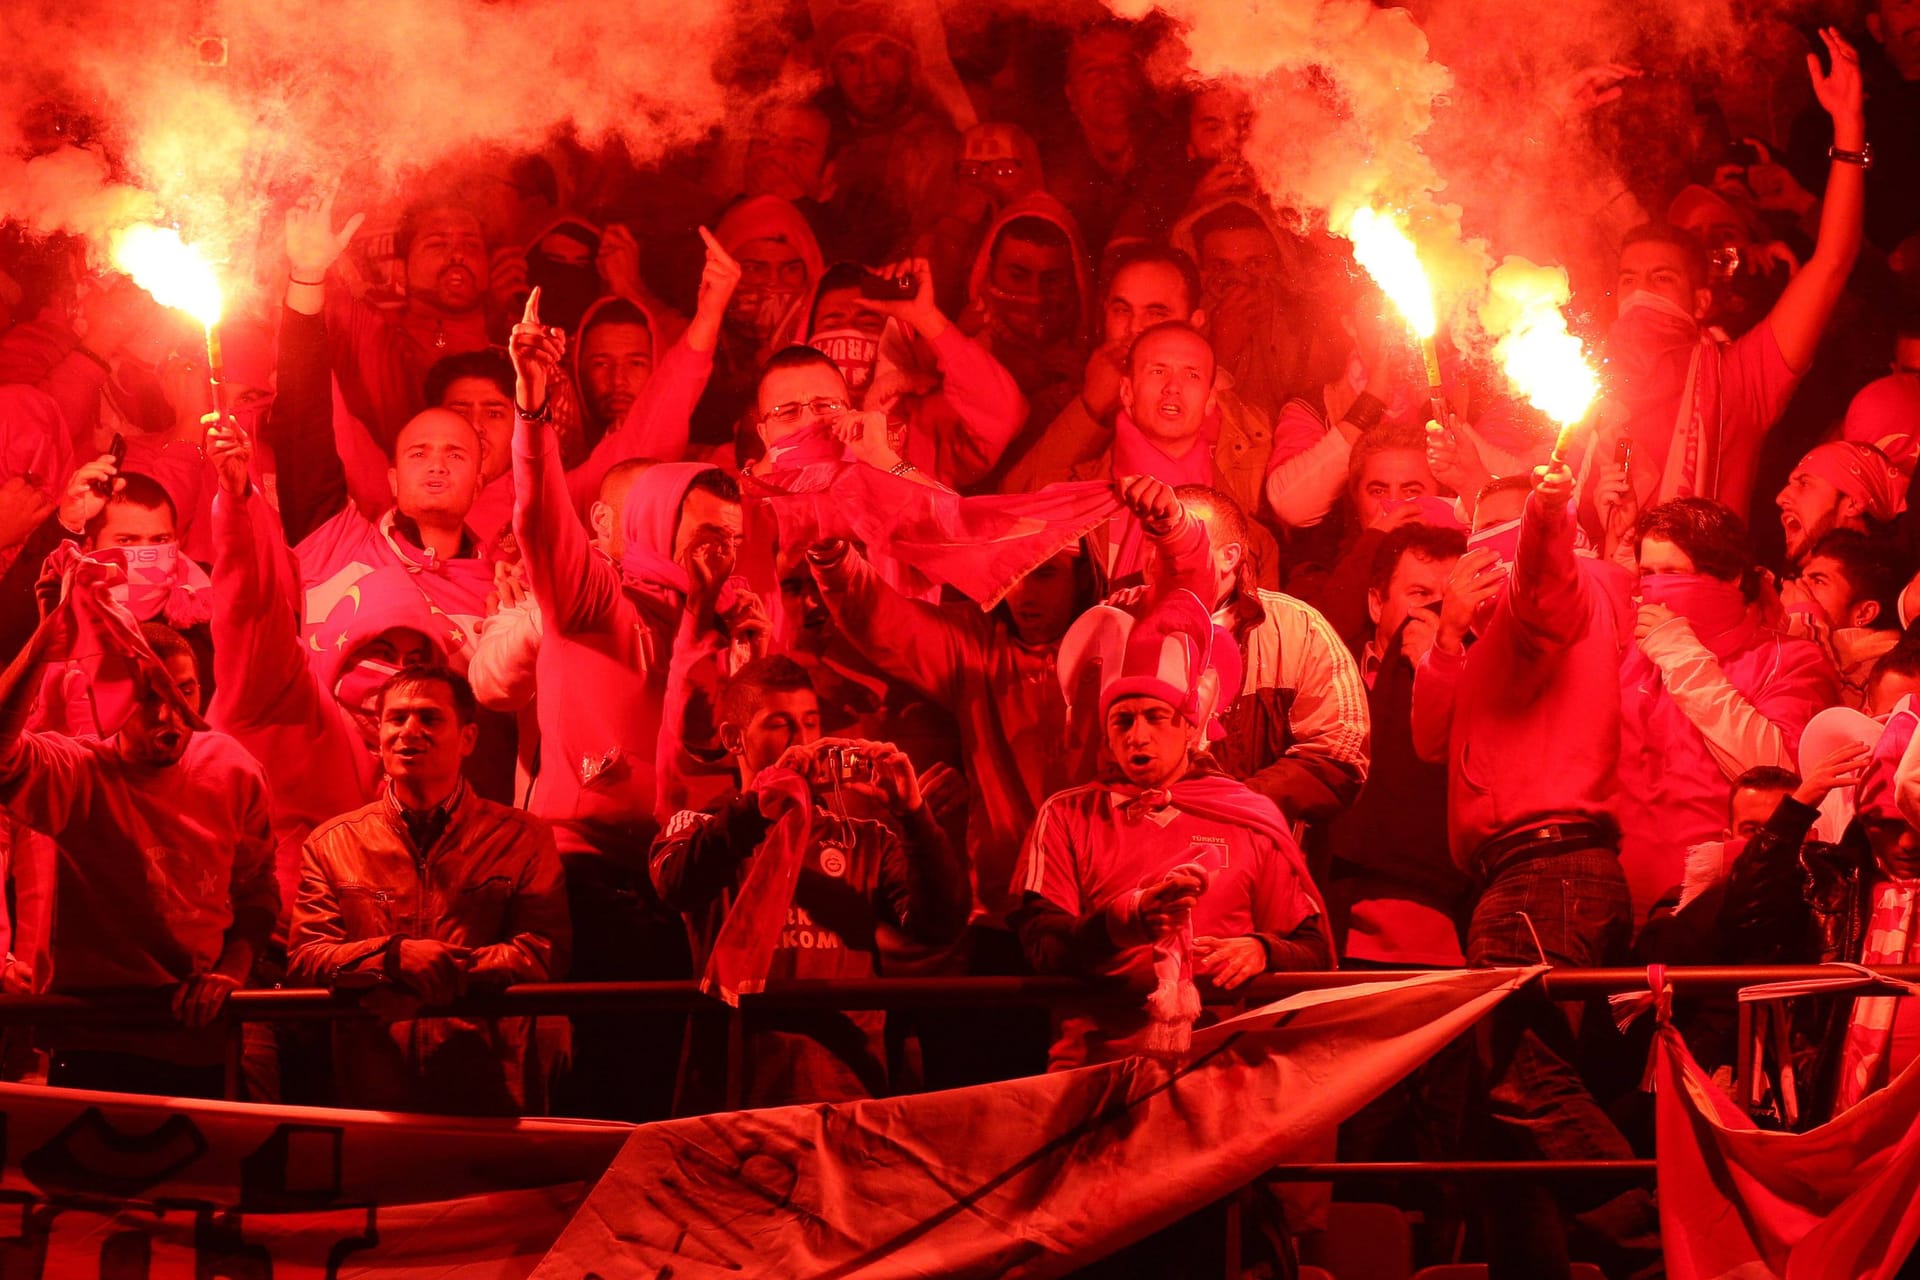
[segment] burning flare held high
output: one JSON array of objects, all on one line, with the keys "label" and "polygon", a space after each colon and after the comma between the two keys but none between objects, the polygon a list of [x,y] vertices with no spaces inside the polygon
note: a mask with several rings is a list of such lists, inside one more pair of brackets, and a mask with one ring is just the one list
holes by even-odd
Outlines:
[{"label": "burning flare held high", "polygon": [[223,421],[228,409],[224,388],[224,367],[218,328],[223,312],[223,294],[211,264],[197,247],[185,244],[176,229],[141,223],[113,232],[111,254],[114,265],[164,306],[190,313],[205,329],[210,383],[215,411]]},{"label": "burning flare held high", "polygon": [[1568,330],[1562,308],[1570,297],[1569,279],[1562,268],[1537,266],[1524,258],[1509,255],[1488,280],[1488,295],[1479,312],[1487,332],[1498,336],[1493,350],[1514,389],[1560,425],[1553,456],[1563,462],[1575,431],[1599,395],[1598,377],[1585,357],[1583,343]]},{"label": "burning flare held high", "polygon": [[1349,218],[1344,234],[1351,241],[1355,258],[1388,297],[1418,339],[1428,381],[1431,410],[1436,421],[1446,421],[1445,396],[1435,343],[1437,324],[1431,284],[1411,239],[1389,218],[1366,206],[1359,206]]}]

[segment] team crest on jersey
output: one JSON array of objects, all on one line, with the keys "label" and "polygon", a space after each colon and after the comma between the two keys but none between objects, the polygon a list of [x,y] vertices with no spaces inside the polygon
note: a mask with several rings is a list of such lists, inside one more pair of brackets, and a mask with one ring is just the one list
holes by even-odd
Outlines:
[{"label": "team crest on jersey", "polygon": [[831,845],[823,847],[820,856],[820,865],[824,873],[837,878],[845,877],[848,866],[847,855],[843,849]]},{"label": "team crest on jersey", "polygon": [[1225,871],[1228,867],[1229,840],[1223,836],[1197,835],[1191,837],[1188,852],[1189,860],[1212,871]]}]

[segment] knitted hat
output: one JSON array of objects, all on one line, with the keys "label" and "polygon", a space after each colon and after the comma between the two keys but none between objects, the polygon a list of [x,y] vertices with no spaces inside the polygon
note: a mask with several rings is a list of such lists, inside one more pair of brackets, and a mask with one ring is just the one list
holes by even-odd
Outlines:
[{"label": "knitted hat", "polygon": [[1140,616],[1105,604],[1086,611],[1073,625],[1062,640],[1058,663],[1059,679],[1071,699],[1089,663],[1099,667],[1099,710],[1102,721],[1116,699],[1133,696],[1149,696],[1170,704],[1196,725],[1205,724],[1239,689],[1241,674],[1240,652],[1230,633],[1217,626],[1198,597],[1188,590],[1176,590],[1156,601]]}]

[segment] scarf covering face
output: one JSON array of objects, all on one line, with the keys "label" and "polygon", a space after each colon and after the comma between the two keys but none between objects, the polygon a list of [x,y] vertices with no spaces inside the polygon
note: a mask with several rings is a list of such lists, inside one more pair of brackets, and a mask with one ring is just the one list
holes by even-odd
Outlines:
[{"label": "scarf covering face", "polygon": [[63,542],[47,558],[47,566],[62,576],[62,606],[72,609],[76,634],[66,661],[87,683],[98,737],[112,737],[130,718],[144,689],[158,689],[195,731],[209,727],[197,710],[186,702],[165,667],[141,634],[138,622],[112,596],[111,585],[119,567],[88,559],[71,543]]},{"label": "scarf covering face", "polygon": [[175,627],[191,626],[210,618],[209,596],[204,595],[212,586],[209,576],[198,564],[180,554],[177,543],[104,548],[89,554],[87,558],[97,563],[118,566],[123,572],[109,589],[114,599],[138,621],[162,620]]},{"label": "scarf covering face", "polygon": [[1748,618],[1748,604],[1738,586],[1705,575],[1695,574],[1651,574],[1640,578],[1639,593],[1645,602],[1664,605],[1688,621],[1698,639],[1719,657],[1726,655],[1716,644],[1720,644]]}]

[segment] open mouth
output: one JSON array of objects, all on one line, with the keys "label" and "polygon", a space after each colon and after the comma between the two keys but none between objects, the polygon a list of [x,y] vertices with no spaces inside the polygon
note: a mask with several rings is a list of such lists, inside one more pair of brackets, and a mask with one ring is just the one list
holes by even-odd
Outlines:
[{"label": "open mouth", "polygon": [[1176,420],[1183,418],[1185,413],[1184,405],[1177,401],[1164,401],[1158,407],[1157,412],[1163,419]]},{"label": "open mouth", "polygon": [[472,287],[475,282],[475,278],[471,272],[462,267],[451,267],[441,272],[440,281],[443,287],[454,288],[463,288]]}]

